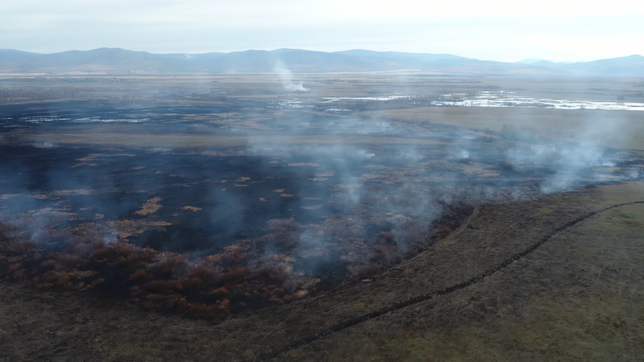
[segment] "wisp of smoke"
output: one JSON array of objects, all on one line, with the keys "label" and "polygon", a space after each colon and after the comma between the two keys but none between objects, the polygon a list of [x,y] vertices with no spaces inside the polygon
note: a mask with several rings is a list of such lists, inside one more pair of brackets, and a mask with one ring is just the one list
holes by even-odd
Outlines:
[{"label": "wisp of smoke", "polygon": [[283,86],[287,91],[296,92],[309,92],[309,89],[303,86],[302,82],[294,83],[292,79],[292,75],[291,71],[286,68],[282,62],[278,60],[274,69],[274,72],[278,74],[281,80]]}]

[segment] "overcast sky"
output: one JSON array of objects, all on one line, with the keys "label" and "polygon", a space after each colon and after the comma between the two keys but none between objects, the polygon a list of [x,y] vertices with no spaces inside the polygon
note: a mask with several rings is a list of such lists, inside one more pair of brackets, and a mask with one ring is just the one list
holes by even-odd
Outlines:
[{"label": "overcast sky", "polygon": [[0,48],[46,53],[112,47],[161,53],[190,53],[225,52],[258,49],[296,48],[326,51],[361,49],[431,53],[446,53],[481,59],[513,61],[529,58],[569,61],[591,60],[637,54],[644,55],[644,0],[578,1],[565,0],[513,1],[497,0],[389,1],[367,0],[115,0],[1,0],[0,5]]}]

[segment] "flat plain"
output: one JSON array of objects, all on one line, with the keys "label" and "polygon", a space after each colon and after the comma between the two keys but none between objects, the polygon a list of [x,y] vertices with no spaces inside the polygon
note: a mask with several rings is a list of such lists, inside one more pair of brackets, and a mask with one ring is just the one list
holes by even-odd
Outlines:
[{"label": "flat plain", "polygon": [[0,169],[0,243],[0,359],[52,361],[271,360],[406,360],[411,361],[508,360],[641,360],[644,355],[642,242],[644,187],[643,81],[639,79],[499,77],[454,77],[409,73],[299,75],[285,80],[271,75],[199,76],[4,75],[0,77]]}]

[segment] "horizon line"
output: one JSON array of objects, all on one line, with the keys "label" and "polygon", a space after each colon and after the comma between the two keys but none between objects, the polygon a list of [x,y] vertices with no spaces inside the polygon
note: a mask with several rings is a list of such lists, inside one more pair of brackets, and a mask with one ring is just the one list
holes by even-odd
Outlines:
[{"label": "horizon line", "polygon": [[47,53],[43,52],[38,52],[9,48],[0,48],[0,51],[14,51],[33,54],[46,55],[51,55],[72,52],[89,52],[106,49],[113,50],[120,50],[132,52],[146,53],[156,55],[195,55],[218,54],[223,54],[242,53],[251,51],[264,52],[271,52],[287,50],[313,52],[330,54],[354,51],[363,51],[377,53],[395,53],[404,54],[427,55],[442,55],[458,57],[468,59],[483,61],[488,61],[504,63],[516,63],[528,61],[540,62],[542,61],[554,63],[584,63],[602,60],[625,58],[636,56],[643,57],[640,53],[608,58],[601,58],[590,60],[575,61],[565,60],[556,61],[540,58],[526,58],[514,61],[509,61],[486,59],[467,57],[455,54],[444,53],[413,52],[389,50],[382,51],[357,48],[348,49],[344,50],[330,51],[312,50],[300,48],[278,48],[269,50],[265,49],[250,49],[224,52],[222,51],[215,51],[191,53],[187,52],[152,52],[145,50],[135,50],[117,47],[108,47],[106,46],[85,50],[72,49]]}]

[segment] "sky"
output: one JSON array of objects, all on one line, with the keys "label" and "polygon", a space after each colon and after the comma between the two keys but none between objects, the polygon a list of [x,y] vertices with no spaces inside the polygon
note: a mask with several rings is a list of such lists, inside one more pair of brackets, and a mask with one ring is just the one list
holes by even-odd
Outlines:
[{"label": "sky", "polygon": [[585,61],[638,54],[644,55],[644,1],[630,0],[593,1],[563,0],[515,1],[497,0],[458,0],[428,1],[406,0],[387,1],[373,0],[60,0],[8,0],[0,2],[0,48],[44,53],[112,47],[156,53],[197,53],[241,51],[251,49],[271,50],[282,48],[293,48],[324,51],[359,49],[424,53],[445,53],[486,60],[515,61],[526,59],[544,59],[556,61]]}]

